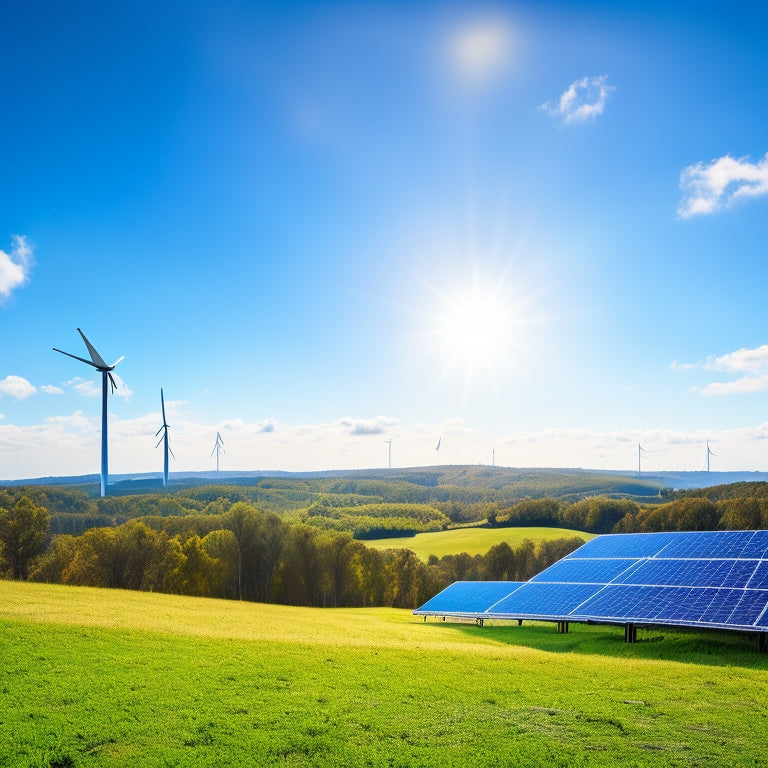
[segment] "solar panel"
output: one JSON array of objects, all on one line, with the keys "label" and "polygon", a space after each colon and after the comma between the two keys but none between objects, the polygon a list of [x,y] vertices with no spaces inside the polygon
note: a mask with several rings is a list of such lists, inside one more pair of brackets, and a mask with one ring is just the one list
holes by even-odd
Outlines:
[{"label": "solar panel", "polygon": [[614,534],[597,537],[526,582],[458,582],[417,610],[418,614],[435,615],[444,612],[478,618],[523,619],[626,624],[654,624],[721,628],[742,631],[768,632],[768,531],[723,531]]},{"label": "solar panel", "polygon": [[420,613],[444,615],[473,614],[486,611],[494,604],[507,595],[523,583],[519,582],[476,582],[455,582],[422,606],[418,611]]}]

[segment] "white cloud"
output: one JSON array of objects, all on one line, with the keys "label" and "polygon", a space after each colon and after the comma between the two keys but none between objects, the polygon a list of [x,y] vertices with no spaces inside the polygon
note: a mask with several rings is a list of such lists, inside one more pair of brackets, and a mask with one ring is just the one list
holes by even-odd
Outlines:
[{"label": "white cloud", "polygon": [[59,395],[64,393],[63,389],[59,387],[51,385],[41,385],[39,390],[47,394]]},{"label": "white cloud", "polygon": [[707,385],[700,391],[700,395],[706,397],[759,392],[768,390],[768,375],[761,376],[750,376],[742,378],[732,382],[714,382]]},{"label": "white cloud", "polygon": [[[74,377],[63,384],[74,390],[79,394],[86,397],[94,397],[101,396],[102,392],[102,385],[101,380],[86,380],[80,377]],[[129,400],[133,392],[113,370],[112,375],[115,381],[116,388],[113,393],[110,384],[109,394],[119,396]]]},{"label": "white cloud", "polygon": [[0,381],[0,394],[4,394],[12,397],[17,400],[21,400],[32,395],[36,392],[35,386],[22,377],[14,375],[10,375]]},{"label": "white cloud", "polygon": [[380,435],[397,426],[399,422],[395,419],[383,416],[379,416],[372,419],[354,419],[349,417],[339,420],[338,425],[344,429],[348,434],[357,436],[376,435]]},{"label": "white cloud", "polygon": [[749,374],[731,382],[712,382],[698,390],[699,395],[706,397],[751,393],[768,390],[768,345],[763,345],[754,349],[744,348],[720,356],[712,355],[707,357],[705,361],[693,364],[685,364],[673,363],[671,367],[678,370],[690,370],[698,368],[713,371],[732,373],[746,373]]},{"label": "white cloud", "polygon": [[603,113],[608,97],[616,88],[607,84],[607,75],[603,75],[595,77],[585,77],[572,83],[560,97],[557,101],[548,101],[539,108],[553,116],[562,118],[565,123],[582,122],[595,118]]},{"label": "white cloud", "polygon": [[0,250],[0,297],[8,297],[15,289],[24,285],[29,279],[31,269],[34,263],[33,252],[33,246],[25,236],[12,235],[12,245],[10,253]]},{"label": "white cloud", "polygon": [[768,152],[765,157],[756,163],[750,163],[747,158],[734,159],[729,155],[713,160],[708,164],[701,162],[687,167],[681,172],[680,185],[685,195],[678,208],[678,216],[685,218],[696,215],[711,214],[727,207],[740,198],[752,197],[768,193]]},{"label": "white cloud", "polygon": [[734,352],[721,356],[709,356],[704,366],[711,370],[738,372],[747,372],[756,373],[762,371],[768,371],[768,345],[763,345],[754,349],[742,348]]},{"label": "white cloud", "polygon": [[65,382],[65,386],[72,388],[79,394],[88,397],[96,397],[101,395],[101,383],[94,380],[85,380],[80,377],[76,377]]}]

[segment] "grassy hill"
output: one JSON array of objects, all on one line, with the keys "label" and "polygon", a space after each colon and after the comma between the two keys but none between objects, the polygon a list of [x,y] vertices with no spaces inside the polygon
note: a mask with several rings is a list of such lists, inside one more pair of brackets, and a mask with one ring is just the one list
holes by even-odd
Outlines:
[{"label": "grassy hill", "polygon": [[498,626],[424,622],[407,612],[390,609],[313,609],[0,581],[0,766],[74,768],[90,766],[462,766],[757,766],[765,763],[764,735],[768,712],[768,657],[755,653],[755,643],[742,636],[672,632],[642,633],[638,645],[625,645],[618,628],[574,626],[568,635],[558,635],[551,625]]},{"label": "grassy hill", "polygon": [[543,540],[578,537],[582,538],[585,542],[595,537],[591,534],[567,529],[539,527],[513,528],[495,528],[465,527],[445,531],[422,533],[409,537],[391,538],[367,541],[367,545],[377,549],[404,548],[410,549],[422,560],[426,562],[431,554],[439,557],[467,553],[471,555],[486,554],[491,547],[505,541],[514,549],[524,539],[530,539],[536,543]]}]

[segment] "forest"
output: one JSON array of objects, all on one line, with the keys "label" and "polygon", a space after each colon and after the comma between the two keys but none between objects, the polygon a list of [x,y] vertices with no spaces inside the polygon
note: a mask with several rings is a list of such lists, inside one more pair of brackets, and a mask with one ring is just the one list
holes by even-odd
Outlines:
[{"label": "forest", "polygon": [[[572,501],[573,495],[530,497],[506,504],[486,486],[421,486],[413,482],[351,479],[311,480],[263,480],[255,486],[201,486],[166,492],[92,498],[85,490],[58,486],[14,486],[0,489],[0,574],[7,578],[313,606],[387,606],[415,608],[455,580],[526,580],[582,544],[579,538],[544,541],[536,545],[527,539],[514,548],[502,542],[483,555],[450,555],[423,562],[407,547],[407,537],[421,531],[437,531],[468,524],[511,527],[552,526],[594,533],[768,528],[768,483],[738,483],[693,491],[657,492],[652,501],[641,502],[623,495],[588,495]],[[378,551],[365,545],[366,540],[402,535],[403,548]]]}]

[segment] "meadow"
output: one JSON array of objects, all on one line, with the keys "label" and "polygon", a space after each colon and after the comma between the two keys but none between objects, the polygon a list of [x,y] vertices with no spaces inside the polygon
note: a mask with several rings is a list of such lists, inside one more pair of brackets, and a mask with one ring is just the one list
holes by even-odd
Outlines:
[{"label": "meadow", "polygon": [[431,554],[437,557],[466,553],[470,555],[484,555],[494,546],[504,542],[508,543],[513,549],[526,538],[536,543],[553,539],[579,537],[586,542],[595,536],[581,531],[549,527],[493,528],[468,526],[444,531],[421,533],[408,537],[397,537],[365,541],[367,546],[378,549],[390,549],[407,548],[414,552],[422,561],[427,562]]},{"label": "meadow", "polygon": [[755,640],[742,636],[662,630],[641,632],[637,645],[624,645],[621,628],[575,626],[564,636],[545,624],[479,626],[421,619],[397,609],[313,609],[127,591],[0,581],[0,766],[67,768],[74,766],[617,766],[764,766],[768,707],[768,656],[757,654]]}]

